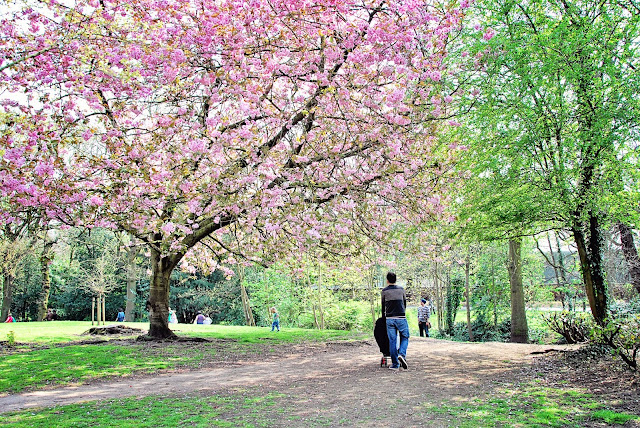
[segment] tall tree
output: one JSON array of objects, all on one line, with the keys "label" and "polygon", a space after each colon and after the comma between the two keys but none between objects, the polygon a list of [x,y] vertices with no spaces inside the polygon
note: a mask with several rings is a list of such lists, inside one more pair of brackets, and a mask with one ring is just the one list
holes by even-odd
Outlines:
[{"label": "tall tree", "polygon": [[197,0],[174,2],[80,0],[71,6],[51,1],[34,7],[29,3],[0,24],[0,83],[8,92],[25,94],[2,102],[4,110],[18,110],[29,119],[12,125],[1,174],[0,191],[15,203],[45,205],[50,216],[64,223],[111,226],[127,232],[144,242],[150,252],[152,276],[150,287],[151,322],[149,335],[156,338],[174,336],[167,324],[170,273],[179,265],[187,267],[189,257],[206,245],[215,256],[212,265],[247,257],[260,262],[279,252],[303,252],[317,246],[342,254],[354,250],[353,231],[370,231],[373,238],[382,240],[395,215],[402,218],[438,215],[442,198],[436,196],[439,177],[446,169],[446,159],[434,159],[435,121],[448,101],[435,84],[443,78],[446,46],[452,28],[458,27],[464,10],[446,1],[445,8],[427,1],[404,2],[308,0],[244,1]]},{"label": "tall tree", "polygon": [[[14,282],[16,278],[16,271],[24,257],[30,253],[37,240],[37,233],[42,217],[39,210],[35,207],[13,206],[9,198],[1,198],[0,203],[2,207],[0,210],[5,220],[0,222],[0,270],[2,285],[2,305],[0,311],[0,320],[4,321],[11,310],[13,300]],[[20,115],[0,113],[0,142],[11,138],[13,125],[20,120]],[[0,155],[4,160],[13,153],[0,145]],[[0,171],[0,181],[5,182],[11,179]],[[22,166],[19,162],[16,167]]]},{"label": "tall tree", "polygon": [[513,229],[530,234],[550,228],[571,230],[577,247],[586,292],[595,321],[602,323],[607,315],[607,292],[602,260],[602,230],[611,220],[612,206],[624,204],[617,198],[629,197],[618,189],[628,188],[638,164],[632,147],[638,118],[640,75],[633,72],[640,64],[637,41],[640,29],[637,5],[628,1],[610,2],[553,0],[516,2],[511,0],[486,0],[478,3],[480,29],[488,41],[470,52],[476,63],[470,82],[479,83],[476,76],[486,82],[470,107],[473,117],[470,127],[473,159],[481,179],[473,183],[475,189],[465,203],[483,213],[469,220],[479,225],[493,224],[508,237]]},{"label": "tall tree", "polygon": [[640,293],[640,259],[634,241],[633,232],[630,227],[622,222],[619,222],[617,226],[620,234],[623,254],[628,267],[631,283],[638,293]]},{"label": "tall tree", "polygon": [[31,249],[31,241],[26,238],[22,237],[22,232],[14,227],[25,225],[13,224],[11,225],[5,225],[0,241],[0,268],[2,284],[2,306],[0,312],[0,319],[5,320],[9,312],[11,312],[11,307],[13,303],[14,283],[21,260],[28,254]]},{"label": "tall tree", "polygon": [[528,342],[528,327],[527,323],[525,303],[523,282],[521,249],[522,243],[522,239],[513,239],[509,241],[509,256],[508,265],[510,288],[511,292],[510,296],[511,308],[511,329],[510,338],[511,342],[524,343]]},{"label": "tall tree", "polygon": [[37,304],[37,321],[43,321],[47,313],[51,286],[51,274],[50,267],[55,255],[53,248],[57,239],[57,231],[52,229],[50,230],[45,230],[42,238],[43,246],[42,251],[40,254],[41,280],[41,289]]},{"label": "tall tree", "polygon": [[21,212],[14,212],[12,216],[14,220],[10,223],[5,223],[0,231],[0,272],[2,283],[2,305],[0,311],[0,317],[3,321],[11,310],[13,299],[14,283],[18,269],[22,260],[32,252],[37,241],[36,232],[40,222],[40,217],[36,214],[36,210],[27,209]]}]

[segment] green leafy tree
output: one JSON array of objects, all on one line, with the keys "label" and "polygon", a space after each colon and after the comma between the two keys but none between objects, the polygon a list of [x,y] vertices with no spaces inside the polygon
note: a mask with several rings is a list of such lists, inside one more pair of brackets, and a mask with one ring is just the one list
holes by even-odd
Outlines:
[{"label": "green leafy tree", "polygon": [[586,293],[596,322],[602,323],[607,315],[607,291],[602,258],[603,230],[614,216],[625,215],[621,207],[627,207],[637,165],[633,148],[639,108],[640,73],[634,73],[640,59],[637,42],[640,30],[638,8],[633,2],[557,1],[539,1],[487,0],[477,3],[479,30],[484,32],[487,43],[469,48],[470,57],[475,59],[475,67],[468,76],[478,93],[466,106],[471,113],[465,135],[471,143],[468,161],[476,176],[468,182],[460,216],[469,222],[465,225],[486,236],[510,238],[520,235],[531,235],[549,228],[570,230],[577,246]]},{"label": "green leafy tree", "polygon": [[446,295],[445,302],[446,306],[445,323],[445,328],[448,335],[453,335],[456,315],[460,305],[465,287],[464,279],[455,277],[448,282],[446,289]]}]

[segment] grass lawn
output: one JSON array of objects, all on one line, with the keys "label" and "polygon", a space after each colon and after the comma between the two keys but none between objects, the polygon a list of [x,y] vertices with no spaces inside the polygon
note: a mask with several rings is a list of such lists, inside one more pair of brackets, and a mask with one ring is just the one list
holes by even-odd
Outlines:
[{"label": "grass lawn", "polygon": [[[61,385],[86,382],[102,378],[154,372],[158,370],[182,367],[197,367],[209,360],[213,360],[220,347],[216,339],[224,339],[225,353],[245,354],[255,349],[257,343],[274,345],[312,341],[351,340],[359,336],[351,332],[327,330],[323,331],[287,328],[273,333],[266,327],[250,327],[179,324],[173,328],[179,336],[207,338],[213,341],[189,346],[190,352],[184,352],[185,344],[169,342],[160,347],[150,347],[134,341],[132,337],[127,337],[125,342],[112,340],[124,338],[122,336],[114,337],[81,335],[92,326],[90,322],[60,321],[0,324],[0,393],[14,393],[42,388],[51,385]],[[148,330],[148,323],[124,323],[128,326]],[[106,338],[105,343],[89,344],[83,342]],[[10,347],[9,336],[14,342]]]},{"label": "grass lawn", "polygon": [[436,406],[425,406],[425,411],[431,414],[443,416],[447,419],[456,421],[455,426],[460,428],[491,427],[574,427],[579,428],[592,425],[591,423],[622,424],[639,416],[606,409],[604,403],[588,391],[572,388],[563,389],[544,387],[530,383],[518,385],[517,389],[498,389],[489,400],[474,399],[464,403],[456,402],[448,402],[440,403]]},{"label": "grass lawn", "polygon": [[157,397],[129,398],[63,406],[47,409],[38,409],[37,413],[30,411],[14,412],[3,415],[3,426],[18,428],[81,427],[176,427],[180,426],[201,427],[249,427],[272,426],[269,422],[271,412],[281,413],[284,409],[276,408],[277,400],[281,398],[281,394],[271,394],[261,397],[244,397],[237,394],[229,396],[191,397],[173,397],[169,398]]},{"label": "grass lawn", "polygon": [[[205,427],[264,427],[293,425],[300,426],[302,421],[296,419],[295,397],[281,393],[258,394],[251,390],[238,393],[203,397],[194,396],[126,398],[61,406],[33,411],[12,412],[3,415],[4,426],[17,428],[80,427],[171,427],[182,426]],[[464,402],[446,402],[435,405],[415,403],[413,410],[426,421],[438,421],[437,426],[447,426],[459,428],[492,427],[578,427],[606,424],[622,424],[639,416],[607,410],[605,405],[587,391],[576,389],[543,388],[533,384],[524,384],[515,389],[502,389],[495,391],[495,397],[484,400],[474,399]],[[356,426],[362,423],[362,415],[342,415],[339,420],[330,411],[305,420],[304,427]],[[377,420],[379,426],[386,425],[385,421]],[[388,416],[395,421],[395,415]]]}]

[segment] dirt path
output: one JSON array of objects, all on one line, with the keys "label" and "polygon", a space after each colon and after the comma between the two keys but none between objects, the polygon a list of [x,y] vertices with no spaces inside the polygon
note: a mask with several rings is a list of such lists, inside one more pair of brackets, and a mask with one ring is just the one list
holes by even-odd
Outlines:
[{"label": "dirt path", "polygon": [[[342,413],[349,416],[350,420],[373,421],[384,419],[389,405],[394,404],[394,413],[402,416],[403,423],[398,425],[410,426],[421,421],[414,420],[415,404],[422,402],[438,403],[442,400],[465,400],[483,395],[487,390],[512,377],[525,365],[529,365],[535,353],[551,349],[568,349],[564,346],[496,343],[461,343],[412,337],[407,357],[409,366],[407,371],[394,372],[380,367],[380,354],[374,342],[361,342],[354,345],[335,343],[318,346],[294,348],[290,354],[264,361],[238,361],[200,370],[164,373],[151,376],[124,378],[85,385],[38,391],[0,397],[0,412],[4,412],[41,407],[49,407],[80,402],[133,396],[162,395],[207,395],[248,389],[280,392],[294,398],[293,404],[301,419],[322,417],[334,419]],[[400,395],[390,394],[396,390]]]}]

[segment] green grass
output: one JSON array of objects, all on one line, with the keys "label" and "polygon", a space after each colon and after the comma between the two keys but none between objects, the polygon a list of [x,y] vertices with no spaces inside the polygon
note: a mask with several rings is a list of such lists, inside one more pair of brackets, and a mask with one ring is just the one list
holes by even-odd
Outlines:
[{"label": "green grass", "polygon": [[156,397],[130,398],[61,406],[53,408],[8,413],[2,415],[4,426],[17,428],[82,427],[175,427],[179,426],[202,427],[253,427],[270,426],[269,413],[278,411],[275,407],[281,395],[277,394],[269,394],[265,396],[248,398],[238,394],[229,396],[189,397]]},{"label": "green grass", "polygon": [[465,403],[457,403],[446,402],[436,406],[430,406],[425,409],[427,413],[432,413],[450,419],[456,420],[456,426],[461,428],[484,427],[514,427],[518,426],[535,427],[581,427],[591,420],[597,420],[609,423],[622,423],[638,417],[605,409],[605,405],[584,390],[572,389],[543,388],[537,385],[520,385],[518,391],[504,390],[498,391],[490,398],[483,400],[478,399]]},{"label": "green grass", "polygon": [[[100,378],[128,376],[137,373],[149,373],[157,370],[181,367],[197,367],[204,362],[213,360],[220,345],[215,343],[204,343],[194,346],[188,343],[165,342],[162,347],[150,347],[143,343],[130,343],[126,345],[113,344],[109,342],[98,344],[80,344],[84,340],[92,340],[97,337],[80,335],[92,326],[90,322],[36,322],[32,323],[16,323],[0,325],[0,340],[5,340],[13,332],[16,342],[14,347],[0,351],[0,393],[14,393],[41,388],[51,385],[63,385],[73,383],[83,383]],[[311,341],[348,340],[359,337],[351,332],[326,330],[283,329],[279,332],[272,332],[267,327],[245,327],[210,325],[196,325],[178,324],[174,329],[179,336],[226,340],[224,347],[227,354],[245,354],[251,352],[258,343],[278,345]],[[149,323],[126,323],[132,327],[147,329]],[[97,336],[101,339],[113,339],[105,336]]]},{"label": "green grass", "polygon": [[638,418],[638,416],[615,412],[610,410],[600,410],[592,413],[592,418],[597,420],[601,420],[609,424],[625,424],[627,421]]},{"label": "green grass", "polygon": [[241,343],[293,343],[305,341],[348,340],[354,339],[354,332],[334,330],[313,330],[294,328],[281,328],[280,332],[275,331],[271,332],[270,327],[256,327],[234,326],[180,324],[172,328],[178,336],[201,337],[211,339],[230,339],[235,340]]},{"label": "green grass", "polygon": [[[291,397],[280,393],[258,393],[254,390],[248,389],[228,395],[159,397],[153,396],[141,398],[131,397],[7,413],[2,415],[3,426],[18,428],[35,427],[171,427],[182,426],[205,427],[251,427],[284,426],[288,423],[300,425],[302,420],[292,407]],[[578,427],[589,426],[595,421],[610,424],[622,424],[639,416],[615,412],[586,391],[577,389],[540,388],[534,385],[519,385],[517,390],[503,389],[495,391],[492,398],[474,400],[467,402],[446,402],[421,408],[424,421],[437,422],[448,421],[446,426],[465,428],[486,427]],[[315,427],[334,426],[337,421],[326,415],[305,415],[305,425]],[[342,418],[339,422],[345,425],[358,425],[353,419]],[[378,421],[382,427],[385,421]],[[391,421],[396,416],[390,415]]]},{"label": "green grass", "polygon": [[[176,366],[180,359],[168,353],[156,354],[144,354],[140,345],[129,346],[99,345],[74,345],[68,346],[22,352],[3,356],[0,362],[0,392],[17,393],[25,390],[39,388],[50,385],[62,385],[72,383],[82,383],[89,380],[114,376],[127,376],[133,373],[149,373],[157,370]],[[197,354],[190,358],[199,358]]]},{"label": "green grass", "polygon": [[[200,337],[212,339],[232,339],[244,343],[254,343],[268,341],[279,343],[288,343],[309,340],[328,340],[351,339],[355,336],[353,332],[332,330],[311,330],[295,328],[281,328],[281,332],[271,332],[269,327],[256,327],[209,325],[177,324],[169,327],[179,336]],[[81,334],[91,328],[91,322],[83,321],[58,321],[48,322],[0,323],[0,341],[6,341],[10,332],[12,332],[17,346],[25,343],[31,345],[35,344],[46,345],[77,342],[93,338],[111,339],[107,336],[87,336]],[[127,326],[148,331],[149,323],[127,323],[119,323]],[[107,322],[107,324],[114,324],[114,322]]]},{"label": "green grass", "polygon": [[[91,322],[81,321],[57,321],[53,322],[28,322],[6,323],[0,323],[0,341],[7,340],[9,332],[13,331],[17,347],[22,343],[35,343],[43,345],[59,343],[66,343],[76,341],[86,340],[89,336],[82,336],[80,335],[91,327]],[[143,328],[148,329],[148,323],[124,323],[127,325],[138,328]]]}]

